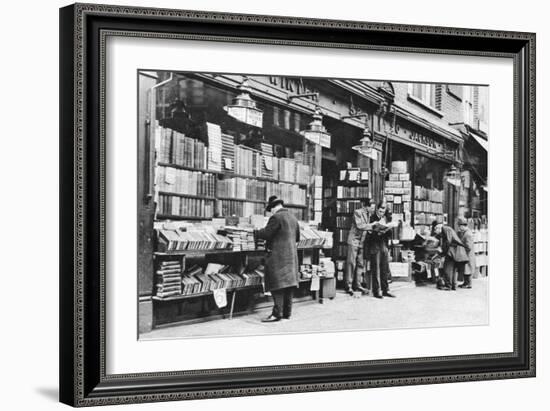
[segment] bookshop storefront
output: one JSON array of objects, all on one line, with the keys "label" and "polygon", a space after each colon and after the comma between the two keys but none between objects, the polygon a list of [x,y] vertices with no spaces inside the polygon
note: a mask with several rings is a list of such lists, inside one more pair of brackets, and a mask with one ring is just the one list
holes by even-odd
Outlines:
[{"label": "bookshop storefront", "polygon": [[[458,155],[459,145],[459,135],[448,137],[403,121],[397,121],[394,133],[390,135],[389,149],[390,161],[394,169],[390,169],[390,175],[385,188],[386,199],[392,210],[399,216],[403,215],[402,221],[410,223],[417,233],[426,233],[433,221],[442,222],[452,224],[458,215],[458,196],[461,183],[459,174],[453,178],[454,162]],[[391,180],[406,180],[402,183],[396,183]],[[393,177],[392,174],[401,174]]]},{"label": "bookshop storefront", "polygon": [[[307,80],[261,76],[220,75],[159,72],[143,72],[151,86],[140,91],[140,101],[144,101],[150,110],[140,110],[140,141],[152,136],[150,144],[139,142],[145,154],[140,157],[144,171],[140,176],[145,186],[150,182],[153,195],[150,204],[144,189],[144,201],[139,210],[140,250],[144,251],[139,258],[140,329],[144,331],[164,325],[230,317],[270,305],[263,293],[263,260],[265,245],[255,241],[251,230],[264,227],[268,217],[264,211],[268,197],[278,196],[301,223],[301,237],[298,247],[300,270],[300,288],[296,300],[334,298],[336,286],[334,256],[344,244],[352,213],[363,197],[378,198],[383,191],[382,156],[368,159],[351,148],[361,139],[366,124],[372,123],[376,105],[363,101],[361,109],[367,117],[342,119],[350,110],[348,93],[323,80]],[[355,170],[346,176],[345,188],[339,188],[338,174],[349,169]],[[160,84],[159,92],[151,93],[152,88]]]}]

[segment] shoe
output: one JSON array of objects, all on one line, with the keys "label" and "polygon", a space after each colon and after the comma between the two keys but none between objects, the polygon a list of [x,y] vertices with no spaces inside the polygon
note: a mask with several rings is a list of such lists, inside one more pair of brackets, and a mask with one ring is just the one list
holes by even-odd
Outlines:
[{"label": "shoe", "polygon": [[346,288],[345,293],[350,295],[351,296],[355,295],[354,294],[353,290],[351,289],[347,289]]},{"label": "shoe", "polygon": [[365,288],[361,287],[357,287],[356,290],[356,291],[360,292],[364,295],[368,295],[369,293],[369,291]]},{"label": "shoe", "polygon": [[467,284],[465,283],[460,284],[458,287],[461,288],[466,288],[467,286]]},{"label": "shoe", "polygon": [[451,287],[451,290],[456,291],[456,286],[452,286],[454,287]]},{"label": "shoe", "polygon": [[472,287],[471,285],[466,285],[462,288],[469,289],[473,288]]},{"label": "shoe", "polygon": [[384,291],[383,296],[394,298],[396,298],[396,296],[389,292],[385,292]]},{"label": "shoe", "polygon": [[374,297],[380,299],[381,299],[384,297],[380,294],[373,294]]},{"label": "shoe", "polygon": [[282,320],[290,320],[290,316],[284,316],[283,315]]},{"label": "shoe", "polygon": [[276,317],[271,314],[271,315],[266,318],[262,319],[261,322],[276,322],[281,320],[281,318],[280,317]]},{"label": "shoe", "polygon": [[446,291],[450,291],[451,289],[450,287],[446,286],[442,286],[438,287],[438,289]]}]

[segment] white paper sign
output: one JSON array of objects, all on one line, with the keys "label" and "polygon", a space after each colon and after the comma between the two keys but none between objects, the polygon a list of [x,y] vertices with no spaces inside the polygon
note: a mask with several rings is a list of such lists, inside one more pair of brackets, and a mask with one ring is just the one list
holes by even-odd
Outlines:
[{"label": "white paper sign", "polygon": [[223,289],[217,289],[213,290],[213,294],[215,302],[218,308],[222,308],[226,306],[227,306],[227,292],[225,288],[221,288]]}]

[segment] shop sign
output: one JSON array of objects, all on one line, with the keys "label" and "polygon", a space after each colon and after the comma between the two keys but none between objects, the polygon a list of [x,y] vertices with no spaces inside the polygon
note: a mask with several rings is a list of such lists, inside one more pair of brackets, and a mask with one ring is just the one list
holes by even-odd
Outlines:
[{"label": "shop sign", "polygon": [[244,123],[257,127],[261,128],[263,124],[263,115],[262,111],[246,107],[232,106],[227,106],[227,113],[232,117]]},{"label": "shop sign", "polygon": [[318,133],[310,132],[306,132],[305,134],[304,132],[304,137],[309,141],[316,144],[320,144],[320,138]]},{"label": "shop sign", "polygon": [[[301,79],[289,78],[281,76],[270,76],[269,79],[270,84],[279,88],[287,92],[294,94],[305,94],[314,93],[318,91],[305,85]],[[315,97],[311,96],[303,97],[303,98],[308,100],[315,101]]]},{"label": "shop sign", "polygon": [[453,157],[456,150],[455,148],[451,148],[445,141],[442,141],[434,137],[421,133],[417,131],[402,127],[397,123],[395,126],[395,134],[399,137],[403,139],[409,140],[427,149],[427,151],[434,152],[434,151],[450,157]]},{"label": "shop sign", "polygon": [[322,147],[329,148],[331,147],[331,135],[329,134],[325,134],[321,136],[320,139],[319,143]]}]

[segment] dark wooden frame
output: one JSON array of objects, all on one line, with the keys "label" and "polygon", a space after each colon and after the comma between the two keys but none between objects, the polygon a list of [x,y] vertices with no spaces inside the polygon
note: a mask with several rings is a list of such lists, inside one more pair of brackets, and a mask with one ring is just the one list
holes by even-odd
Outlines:
[{"label": "dark wooden frame", "polygon": [[[313,391],[509,378],[530,377],[535,376],[535,34],[527,33],[296,18],[82,4],[77,4],[60,9],[60,235],[60,401],[79,406]],[[514,220],[514,292],[514,349],[512,353],[317,364],[123,375],[106,375],[105,370],[104,321],[104,228],[104,112],[104,54],[105,38],[110,35],[173,38],[188,38],[269,44],[348,48],[513,58],[514,71]]]}]

